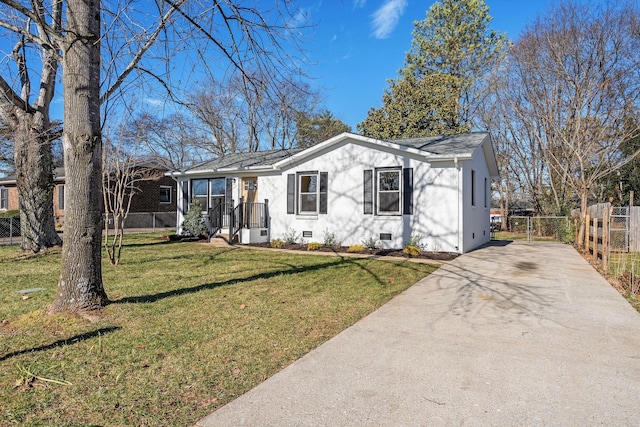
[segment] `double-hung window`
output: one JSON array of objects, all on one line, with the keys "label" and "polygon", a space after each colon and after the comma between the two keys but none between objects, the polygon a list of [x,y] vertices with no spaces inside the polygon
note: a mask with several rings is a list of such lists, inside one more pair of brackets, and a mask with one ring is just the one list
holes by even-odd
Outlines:
[{"label": "double-hung window", "polygon": [[171,199],[171,193],[172,187],[168,186],[160,186],[159,189],[159,203],[164,204],[170,204],[172,200]]},{"label": "double-hung window", "polygon": [[58,209],[60,210],[64,210],[65,208],[65,186],[66,185],[62,184],[58,186]]},{"label": "double-hung window", "polygon": [[318,174],[316,173],[309,174],[305,173],[298,174],[298,214],[318,214],[318,192],[319,188],[318,181]]},{"label": "double-hung window", "polygon": [[208,206],[208,193],[209,179],[198,179],[192,181],[192,201],[197,199],[200,202],[202,210],[207,210]]},{"label": "double-hung window", "polygon": [[0,187],[0,210],[8,210],[8,189],[4,187]]},{"label": "double-hung window", "polygon": [[391,170],[385,169],[381,169],[376,171],[377,176],[376,180],[377,186],[377,215],[397,215],[401,214],[401,169],[395,169]]},{"label": "double-hung window", "polygon": [[363,213],[383,216],[394,215],[413,215],[413,168],[389,167],[381,168],[364,170],[363,185]]},{"label": "double-hung window", "polygon": [[296,174],[289,174],[287,177],[287,214],[310,215],[327,214],[327,202],[328,172],[323,172],[313,171],[311,172],[300,172]]}]

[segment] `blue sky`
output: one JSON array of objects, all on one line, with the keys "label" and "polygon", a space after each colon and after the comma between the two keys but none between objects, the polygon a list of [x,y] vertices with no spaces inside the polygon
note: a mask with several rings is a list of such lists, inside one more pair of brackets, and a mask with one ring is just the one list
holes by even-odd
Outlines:
[{"label": "blue sky", "polygon": [[[427,11],[436,0],[298,0],[309,21],[316,25],[306,31],[304,46],[309,60],[316,64],[309,68],[312,84],[320,90],[324,96],[326,108],[356,131],[356,125],[365,119],[370,108],[380,106],[383,92],[387,85],[387,80],[397,76],[397,71],[402,67],[406,51],[410,48],[414,21],[424,19]],[[491,26],[496,31],[506,33],[512,40],[516,39],[524,27],[545,11],[553,0],[485,0],[490,9],[490,15],[494,18]],[[62,99],[59,95],[52,104],[52,117],[62,119]],[[0,52],[4,56],[10,52],[12,45],[7,45],[6,41],[0,39]],[[165,111],[172,112],[174,108],[166,107]]]},{"label": "blue sky", "polygon": [[[413,21],[425,19],[426,12],[436,0],[324,0],[305,8],[312,22],[317,24],[308,34],[305,46],[309,57],[317,63],[310,71],[315,85],[323,90],[327,108],[356,131],[356,125],[365,119],[370,108],[380,106],[387,79],[397,77],[397,72],[403,65],[405,53],[411,47]],[[486,0],[493,18],[491,27],[498,32],[506,33],[510,39],[515,40],[526,25],[532,23],[536,17],[546,11],[552,0]]]}]

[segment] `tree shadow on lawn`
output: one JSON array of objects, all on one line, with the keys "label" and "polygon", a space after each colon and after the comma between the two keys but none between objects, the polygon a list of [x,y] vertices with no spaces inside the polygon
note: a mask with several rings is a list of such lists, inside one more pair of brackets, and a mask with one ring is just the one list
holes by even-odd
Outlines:
[{"label": "tree shadow on lawn", "polygon": [[[354,265],[361,269],[373,277],[379,285],[388,285],[383,280],[367,267],[356,262],[358,259],[347,257],[336,257],[335,260],[309,266],[302,266],[300,267],[284,263],[289,268],[268,272],[261,273],[242,278],[235,278],[223,281],[203,284],[196,286],[176,289],[169,291],[154,294],[126,297],[111,301],[110,304],[135,303],[150,303],[167,298],[189,294],[235,284],[249,282],[261,279],[269,279],[275,277],[286,275],[294,275],[300,273],[306,273],[320,270],[331,267],[335,267],[345,265]],[[412,268],[408,264],[406,268]]]},{"label": "tree shadow on lawn", "polygon": [[29,353],[45,351],[59,347],[83,341],[120,330],[122,328],[118,326],[111,326],[92,331],[56,341],[50,344],[37,347],[14,351],[6,354],[0,357],[0,362],[4,361],[17,356]]}]

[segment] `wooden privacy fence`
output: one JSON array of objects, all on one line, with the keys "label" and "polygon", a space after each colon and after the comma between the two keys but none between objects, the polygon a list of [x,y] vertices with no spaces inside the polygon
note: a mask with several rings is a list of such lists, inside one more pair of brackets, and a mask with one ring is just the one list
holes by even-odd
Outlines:
[{"label": "wooden privacy fence", "polygon": [[629,252],[640,252],[640,206],[632,206],[629,210]]}]

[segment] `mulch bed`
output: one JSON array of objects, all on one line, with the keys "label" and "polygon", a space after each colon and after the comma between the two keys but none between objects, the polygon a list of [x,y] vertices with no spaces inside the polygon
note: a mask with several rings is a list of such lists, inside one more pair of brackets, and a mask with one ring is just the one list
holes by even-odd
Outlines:
[{"label": "mulch bed", "polygon": [[[455,259],[459,254],[444,252],[422,252],[416,256],[410,256],[402,252],[402,250],[382,249],[365,249],[364,251],[352,252],[351,253],[388,257],[415,258],[442,261],[449,261]],[[307,244],[284,244],[280,249],[284,249],[305,252],[322,252],[347,253],[348,247],[344,246],[334,247],[323,246],[313,251],[307,251]],[[271,248],[270,243],[253,243],[246,246],[251,246],[267,248]]]}]

